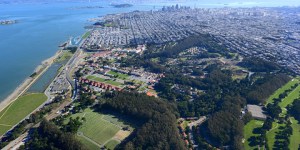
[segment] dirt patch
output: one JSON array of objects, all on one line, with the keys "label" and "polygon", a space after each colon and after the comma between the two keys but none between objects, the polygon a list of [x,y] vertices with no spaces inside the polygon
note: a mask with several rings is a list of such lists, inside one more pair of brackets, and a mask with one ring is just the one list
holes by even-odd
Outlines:
[{"label": "dirt patch", "polygon": [[121,142],[123,140],[131,134],[131,131],[127,131],[121,130],[120,131],[119,130],[113,138],[116,139],[120,140]]}]

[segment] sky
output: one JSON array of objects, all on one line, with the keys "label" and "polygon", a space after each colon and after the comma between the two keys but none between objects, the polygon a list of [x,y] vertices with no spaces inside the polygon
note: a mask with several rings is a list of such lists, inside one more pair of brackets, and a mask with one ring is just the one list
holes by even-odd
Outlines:
[{"label": "sky", "polygon": [[86,1],[86,2],[90,1],[95,2],[108,1],[112,3],[129,3],[133,4],[150,3],[164,3],[168,4],[173,3],[177,3],[181,4],[188,3],[195,3],[196,5],[211,4],[226,4],[226,6],[237,6],[241,5],[258,6],[268,6],[272,7],[277,6],[300,6],[300,0],[0,0],[0,3],[16,3],[14,2],[20,3],[27,2],[25,3],[32,2],[39,2],[46,3],[58,1],[63,2],[69,1],[67,2],[82,2]]}]

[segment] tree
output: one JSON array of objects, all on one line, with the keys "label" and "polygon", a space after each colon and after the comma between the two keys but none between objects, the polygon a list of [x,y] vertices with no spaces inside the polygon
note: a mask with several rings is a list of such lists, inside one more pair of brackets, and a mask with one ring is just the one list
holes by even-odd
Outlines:
[{"label": "tree", "polygon": [[266,108],[268,115],[269,115],[273,118],[276,119],[280,116],[279,115],[282,111],[282,109],[277,104],[273,104],[269,103]]},{"label": "tree", "polygon": [[25,149],[43,150],[46,149],[54,149],[75,150],[83,150],[87,149],[77,140],[73,134],[69,133],[65,133],[60,130],[56,125],[45,120],[43,121],[42,121],[39,127],[33,130],[33,132],[28,136],[30,136],[29,141],[25,143]]},{"label": "tree", "polygon": [[75,119],[74,119],[71,117],[70,116],[69,122],[65,125],[63,125],[63,130],[66,132],[77,133],[78,130],[82,124],[82,122],[81,122],[79,117],[78,117]]},{"label": "tree", "polygon": [[296,99],[288,109],[290,114],[294,117],[296,118],[294,119],[297,119],[300,123],[300,114],[299,116],[300,112],[300,99]]},{"label": "tree", "polygon": [[143,126],[138,127],[133,137],[129,140],[125,141],[119,145],[118,149],[168,149],[172,149],[177,150],[186,149],[183,142],[180,138],[179,133],[177,127],[175,112],[175,107],[166,102],[156,98],[147,96],[148,95],[132,92],[115,92],[111,93],[107,93],[103,95],[105,103],[96,107],[99,109],[108,110],[121,113],[138,119],[144,122]]}]

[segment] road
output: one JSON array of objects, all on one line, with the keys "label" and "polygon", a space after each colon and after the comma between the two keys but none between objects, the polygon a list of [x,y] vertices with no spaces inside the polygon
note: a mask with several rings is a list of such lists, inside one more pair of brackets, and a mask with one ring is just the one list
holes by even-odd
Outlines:
[{"label": "road", "polygon": [[190,123],[188,125],[190,128],[191,130],[193,126],[197,126],[202,124],[202,123],[206,121],[207,117],[205,116],[200,117],[198,120],[197,120]]},{"label": "road", "polygon": [[28,132],[25,132],[27,133],[23,134],[13,141],[8,144],[8,145],[1,149],[4,150],[17,150],[20,146],[25,144],[24,141],[27,136],[28,136]]}]

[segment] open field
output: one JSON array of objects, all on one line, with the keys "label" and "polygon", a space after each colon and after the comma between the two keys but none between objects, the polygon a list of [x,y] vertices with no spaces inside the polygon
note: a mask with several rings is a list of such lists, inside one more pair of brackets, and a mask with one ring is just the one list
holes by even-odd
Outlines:
[{"label": "open field", "polygon": [[61,55],[60,55],[53,61],[57,62],[61,62],[69,59],[72,57],[73,53],[67,50],[64,50]]},{"label": "open field", "polygon": [[33,111],[46,101],[47,99],[46,95],[45,95],[42,93],[37,93],[33,94],[29,94],[24,96],[22,96],[15,101],[3,110],[0,113],[0,135],[2,135],[6,132],[12,127],[18,123]]},{"label": "open field", "polygon": [[119,144],[120,144],[120,142],[115,140],[111,140],[105,145],[107,149],[111,149],[112,150]]},{"label": "open field", "polygon": [[119,141],[122,141],[123,140],[131,134],[131,132],[127,130],[128,131],[123,130],[120,130],[120,132],[119,130],[113,138]]},{"label": "open field", "polygon": [[91,75],[87,77],[87,79],[100,82],[105,82],[105,79],[93,76],[92,77]]},{"label": "open field", "polygon": [[108,74],[116,76],[118,78],[123,79],[121,80],[126,80],[129,76],[129,75],[115,72],[113,71],[109,71]]},{"label": "open field", "polygon": [[272,130],[271,128],[267,133],[266,136],[268,140],[268,141],[267,143],[270,149],[274,149],[273,148],[275,142],[275,138],[276,134],[280,131],[279,128],[285,126],[285,124],[280,124],[276,122],[273,122],[272,126]]},{"label": "open field", "polygon": [[105,82],[105,83],[110,84],[116,86],[121,86],[123,84],[112,80],[108,80],[106,81]]},{"label": "open field", "polygon": [[86,39],[91,33],[89,31],[85,33],[82,37],[84,39]]},{"label": "open field", "polygon": [[0,127],[0,135],[2,135],[12,128],[12,126],[10,125],[1,124]]},{"label": "open field", "polygon": [[300,148],[299,146],[300,144],[300,125],[298,121],[294,119],[296,118],[292,117],[291,118],[292,125],[291,125],[293,129],[293,133],[290,138],[290,143],[289,147],[291,150]]},{"label": "open field", "polygon": [[83,137],[79,136],[76,136],[76,137],[81,143],[87,147],[87,149],[92,150],[99,150],[100,148],[100,147],[89,141]]},{"label": "open field", "polygon": [[[71,116],[72,118],[81,117],[79,118],[85,117],[86,120],[80,128],[79,127],[78,133],[80,141],[88,147],[90,147],[93,149],[97,147],[98,147],[99,150],[99,145],[105,145],[108,147],[114,147],[118,144],[121,143],[114,137],[120,132],[123,127],[127,127],[131,130],[132,128],[120,121],[119,120],[119,119],[112,115],[101,114],[97,112],[94,112],[90,109],[86,109],[85,111],[80,113],[74,114]],[[124,135],[121,140],[128,136],[130,133],[128,130],[129,134]]]},{"label": "open field", "polygon": [[296,86],[296,89],[291,92],[287,97],[282,100],[283,101],[279,103],[279,105],[281,108],[285,108],[290,104],[292,104],[294,100],[300,96],[300,86],[299,84],[297,88]]},{"label": "open field", "polygon": [[245,141],[244,142],[244,146],[246,150],[251,150],[256,148],[258,147],[251,147],[249,144],[249,143],[248,139],[252,136],[258,136],[258,134],[254,134],[253,131],[256,128],[262,127],[263,123],[263,121],[259,120],[254,120],[256,119],[252,120],[245,125],[243,131],[244,129],[244,137]]}]

